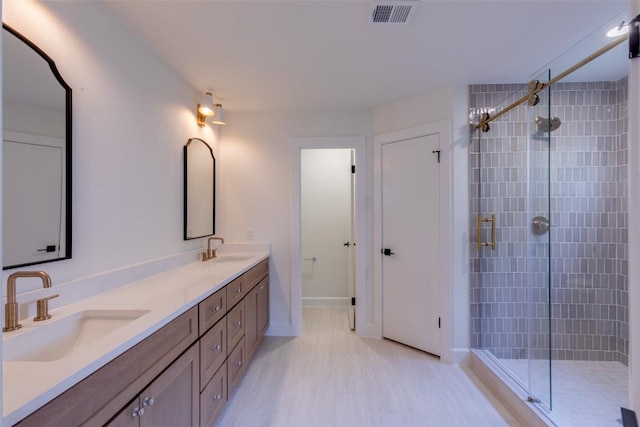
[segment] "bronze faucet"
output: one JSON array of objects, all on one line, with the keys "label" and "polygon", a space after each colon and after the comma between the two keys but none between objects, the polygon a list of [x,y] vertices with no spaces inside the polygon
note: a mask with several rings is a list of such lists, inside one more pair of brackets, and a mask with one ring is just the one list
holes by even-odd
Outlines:
[{"label": "bronze faucet", "polygon": [[211,241],[214,240],[219,240],[223,245],[225,240],[221,237],[215,236],[213,236],[208,238],[207,245],[207,250],[202,255],[202,261],[206,261],[211,259],[216,258],[216,248],[212,249],[211,246]]},{"label": "bronze faucet", "polygon": [[3,329],[4,332],[18,330],[22,325],[18,323],[18,307],[16,295],[16,281],[18,278],[35,277],[40,278],[43,284],[43,288],[49,288],[52,286],[50,277],[45,271],[19,271],[9,275],[7,282],[7,302],[5,306],[5,325]]}]

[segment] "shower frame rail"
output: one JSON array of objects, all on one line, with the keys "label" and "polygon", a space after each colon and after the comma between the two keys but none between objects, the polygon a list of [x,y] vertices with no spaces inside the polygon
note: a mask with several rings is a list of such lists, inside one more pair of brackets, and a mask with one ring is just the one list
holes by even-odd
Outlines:
[{"label": "shower frame rail", "polygon": [[539,102],[538,93],[569,75],[583,66],[589,63],[628,39],[628,33],[619,37],[610,43],[556,76],[545,83],[542,83],[537,80],[530,81],[528,85],[528,93],[522,97],[492,116],[487,112],[482,114],[479,122],[475,127],[485,133],[489,131],[490,127],[489,123],[507,113],[527,101],[531,107],[535,105]]}]

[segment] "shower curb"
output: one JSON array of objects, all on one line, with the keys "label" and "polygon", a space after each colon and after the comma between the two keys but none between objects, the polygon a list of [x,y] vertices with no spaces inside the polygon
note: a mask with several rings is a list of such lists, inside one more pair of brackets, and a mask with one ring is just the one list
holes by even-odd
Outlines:
[{"label": "shower curb", "polygon": [[529,427],[557,427],[557,425],[552,421],[540,410],[531,404],[527,402],[527,396],[523,389],[499,368],[493,361],[471,349],[468,363],[471,370],[482,382],[518,420],[522,424]]}]

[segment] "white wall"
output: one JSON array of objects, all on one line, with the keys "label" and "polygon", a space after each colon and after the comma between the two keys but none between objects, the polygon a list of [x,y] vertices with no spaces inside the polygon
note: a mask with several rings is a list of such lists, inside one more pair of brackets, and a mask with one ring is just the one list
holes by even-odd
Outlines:
[{"label": "white wall", "polygon": [[[284,113],[229,113],[221,135],[220,189],[220,234],[232,241],[246,241],[248,229],[253,230],[255,241],[270,242],[272,251],[271,285],[271,325],[270,334],[291,334],[291,303],[290,250],[291,148],[291,137],[328,136],[367,136],[370,142],[373,125],[371,110],[345,110],[340,111],[307,111]],[[369,278],[371,269],[368,264],[366,273]],[[370,177],[370,170],[362,171]],[[369,188],[366,197],[371,200]]]},{"label": "white wall", "polygon": [[453,112],[454,98],[454,88],[448,87],[442,87],[426,93],[419,94],[413,97],[407,98],[391,104],[379,107],[374,110],[374,135],[377,135],[414,127],[442,120],[451,120]]},{"label": "white wall", "polygon": [[468,90],[466,86],[459,87],[444,87],[387,105],[374,110],[374,134],[379,135],[445,120],[450,121],[452,126],[452,142],[450,147],[441,147],[442,151],[447,148],[450,159],[450,175],[447,183],[443,182],[443,191],[451,191],[451,237],[450,248],[451,269],[449,277],[443,279],[451,282],[450,307],[442,307],[443,318],[451,317],[451,324],[443,324],[443,334],[451,334],[450,348],[442,350],[442,357],[445,361],[459,363],[466,354],[469,346],[469,323],[468,222],[468,154],[469,130],[467,122],[468,108]]},{"label": "white wall", "polygon": [[[629,155],[629,275],[629,321],[630,351],[629,366],[630,370],[629,383],[629,394],[630,406],[640,417],[640,224],[640,148],[638,144],[640,136],[640,58],[629,60],[629,96],[628,113],[630,118],[629,123],[628,143]],[[629,16],[631,20],[640,13],[640,0],[629,0]]]},{"label": "white wall", "polygon": [[[302,296],[305,305],[350,305],[349,291],[349,250],[343,244],[350,241],[351,205],[351,149],[302,149],[301,154],[301,181],[302,273]],[[314,256],[316,261],[310,260]]]},{"label": "white wall", "polygon": [[[209,142],[218,151],[217,138],[210,125],[202,129],[197,126],[194,113],[198,94],[172,70],[147,49],[98,2],[38,2],[31,0],[3,2],[3,19],[45,51],[56,63],[60,73],[73,90],[73,259],[35,266],[50,273],[53,285],[155,259],[189,251],[202,246],[201,241],[183,242],[183,194],[182,147],[190,137],[199,137]],[[19,283],[19,293],[38,285]],[[11,271],[4,271],[3,282]]]}]

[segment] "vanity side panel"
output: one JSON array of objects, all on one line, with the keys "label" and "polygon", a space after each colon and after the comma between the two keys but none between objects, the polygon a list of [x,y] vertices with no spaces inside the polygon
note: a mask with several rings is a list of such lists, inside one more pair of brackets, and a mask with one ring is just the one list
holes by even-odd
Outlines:
[{"label": "vanity side panel", "polygon": [[168,366],[198,338],[198,310],[197,305],[183,314],[103,367],[15,425],[22,427],[40,427],[49,425],[72,426],[102,426],[134,398],[148,384]]}]

